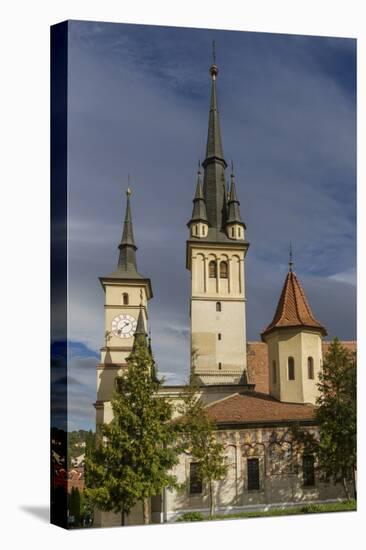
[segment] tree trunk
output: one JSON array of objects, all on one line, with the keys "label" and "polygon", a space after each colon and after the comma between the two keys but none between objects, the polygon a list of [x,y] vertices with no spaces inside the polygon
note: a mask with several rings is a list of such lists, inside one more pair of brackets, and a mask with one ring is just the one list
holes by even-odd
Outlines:
[{"label": "tree trunk", "polygon": [[214,514],[215,507],[214,496],[214,490],[213,483],[214,482],[210,481],[209,486],[210,504],[210,516],[211,518]]},{"label": "tree trunk", "polygon": [[149,518],[149,498],[147,497],[146,496],[143,500],[143,522],[146,526],[147,525],[150,523]]},{"label": "tree trunk", "polygon": [[353,481],[354,497],[356,501],[357,499],[357,491],[356,474],[356,469],[354,466],[352,470],[353,476]]},{"label": "tree trunk", "polygon": [[344,490],[346,495],[346,498],[349,502],[350,498],[350,495],[348,486],[347,482],[346,477],[344,477],[342,478]]},{"label": "tree trunk", "polygon": [[123,508],[121,511],[121,526],[125,526],[125,512]]}]

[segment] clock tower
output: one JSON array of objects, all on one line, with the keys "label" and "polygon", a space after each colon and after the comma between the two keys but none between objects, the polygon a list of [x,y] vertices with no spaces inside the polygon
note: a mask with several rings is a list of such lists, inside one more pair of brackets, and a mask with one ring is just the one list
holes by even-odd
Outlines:
[{"label": "clock tower", "polygon": [[211,96],[206,153],[202,166],[204,172],[202,181],[201,167],[199,166],[192,216],[187,225],[190,232],[186,250],[186,267],[191,271],[191,305],[190,310],[191,332],[191,373],[202,385],[249,384],[246,367],[245,264],[245,258],[249,244],[245,238],[245,225],[241,218],[239,201],[237,195],[233,164],[231,168],[230,186],[228,190],[225,174],[227,164],[224,157],[221,136],[217,100],[216,83],[218,68],[215,63],[210,67],[211,81]]},{"label": "clock tower", "polygon": [[130,200],[131,191],[129,188],[126,193],[127,197],[125,217],[121,242],[119,246],[119,257],[117,269],[109,275],[99,278],[105,294],[105,327],[104,344],[101,350],[101,357],[100,362],[97,366],[97,424],[111,421],[112,413],[109,402],[115,389],[115,381],[123,372],[126,367],[126,359],[132,351],[135,331],[142,325],[147,326],[147,301],[152,298],[152,291],[150,279],[142,276],[137,270],[136,255],[137,248],[134,239]]}]

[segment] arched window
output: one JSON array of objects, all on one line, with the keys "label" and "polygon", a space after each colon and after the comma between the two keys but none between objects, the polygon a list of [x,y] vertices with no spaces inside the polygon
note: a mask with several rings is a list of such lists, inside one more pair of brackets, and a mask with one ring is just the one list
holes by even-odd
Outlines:
[{"label": "arched window", "polygon": [[276,362],[277,361],[273,360],[272,365],[272,374],[273,384],[276,384],[277,382],[277,373]]},{"label": "arched window", "polygon": [[219,370],[223,369],[222,368],[222,363],[220,362],[219,361],[218,366]]},{"label": "arched window", "polygon": [[202,229],[201,230],[202,236],[205,236],[205,227],[206,226],[202,225]]},{"label": "arched window", "polygon": [[228,263],[225,261],[221,261],[220,264],[220,278],[228,278]]},{"label": "arched window", "polygon": [[217,312],[221,312],[222,308],[221,307],[221,302],[216,302],[216,310]]},{"label": "arched window", "polygon": [[129,297],[128,293],[123,293],[122,296],[122,301],[123,305],[128,305],[129,303]]},{"label": "arched window", "polygon": [[215,260],[213,260],[209,262],[209,277],[212,278],[216,278],[217,276],[217,265]]},{"label": "arched window", "polygon": [[308,357],[307,363],[308,365],[308,379],[314,379],[314,362],[312,357]]},{"label": "arched window", "polygon": [[233,237],[235,237],[235,229],[236,228],[232,227],[232,232],[231,230],[232,236]]},{"label": "arched window", "polygon": [[294,359],[293,357],[289,357],[288,360],[288,380],[295,380],[295,366]]}]

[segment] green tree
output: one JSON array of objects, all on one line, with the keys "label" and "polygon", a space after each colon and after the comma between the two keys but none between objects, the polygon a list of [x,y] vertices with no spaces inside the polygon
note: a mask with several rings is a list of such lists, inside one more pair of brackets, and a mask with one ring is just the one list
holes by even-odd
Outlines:
[{"label": "green tree", "polygon": [[336,337],[331,343],[325,356],[322,371],[319,376],[317,405],[315,419],[319,429],[319,436],[315,437],[297,426],[292,429],[294,438],[309,452],[317,456],[318,468],[323,477],[334,482],[342,481],[346,498],[350,501],[351,495],[349,483],[353,483],[355,497],[356,493],[355,478],[356,458],[356,355],[343,347]]},{"label": "green tree", "polygon": [[334,338],[325,357],[322,372],[319,378],[319,386],[320,393],[317,403],[316,419],[319,425],[320,436],[319,440],[318,457],[320,469],[324,472],[326,477],[335,481],[341,478],[347,499],[350,499],[349,481],[355,482],[356,457],[356,356],[340,344],[339,340]]},{"label": "green tree", "polygon": [[81,504],[80,493],[78,489],[79,488],[72,487],[69,499],[69,515],[74,517],[74,526],[78,526],[80,522],[81,508]]},{"label": "green tree", "polygon": [[210,516],[213,516],[215,509],[215,482],[224,478],[227,472],[228,467],[223,445],[217,441],[216,430],[216,426],[209,418],[199,394],[199,387],[193,378],[186,387],[182,395],[182,403],[178,410],[182,416],[179,423],[181,432],[181,447],[189,450],[192,457],[197,464],[197,472],[202,482],[207,484],[209,492],[210,510]]},{"label": "green tree", "polygon": [[96,448],[86,460],[89,487],[85,490],[87,496],[99,509],[121,513],[121,522],[123,526],[125,516],[138,501],[142,501],[144,524],[149,523],[149,503],[150,497],[161,494],[163,488],[176,486],[176,478],[169,471],[178,462],[177,427],[171,421],[173,410],[171,403],[164,397],[157,395],[163,382],[151,374],[152,357],[146,342],[146,337],[135,339],[134,349],[127,361],[128,365],[125,375],[118,379],[117,389],[112,400],[113,419],[110,424],[101,426]]}]

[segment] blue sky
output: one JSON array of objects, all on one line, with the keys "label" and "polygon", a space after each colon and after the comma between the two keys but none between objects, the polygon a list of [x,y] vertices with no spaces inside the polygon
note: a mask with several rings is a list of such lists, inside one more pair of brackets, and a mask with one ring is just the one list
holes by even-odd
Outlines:
[{"label": "blue sky", "polygon": [[104,323],[103,292],[97,277],[115,268],[125,204],[126,174],[131,173],[132,205],[139,271],[152,279],[154,295],[149,308],[153,346],[159,369],[169,383],[181,383],[187,379],[189,367],[189,273],[185,268],[186,225],[191,213],[198,158],[203,159],[206,143],[210,87],[211,41],[215,39],[218,69],[218,96],[224,152],[227,162],[234,161],[238,194],[250,244],[246,265],[248,340],[258,340],[260,331],[271,321],[287,269],[289,242],[293,244],[295,267],[316,317],[327,327],[330,338],[356,339],[356,40],[347,39],[85,22],[70,23],[69,60],[69,335],[69,423],[70,429],[94,427],[95,367],[103,340]]}]

